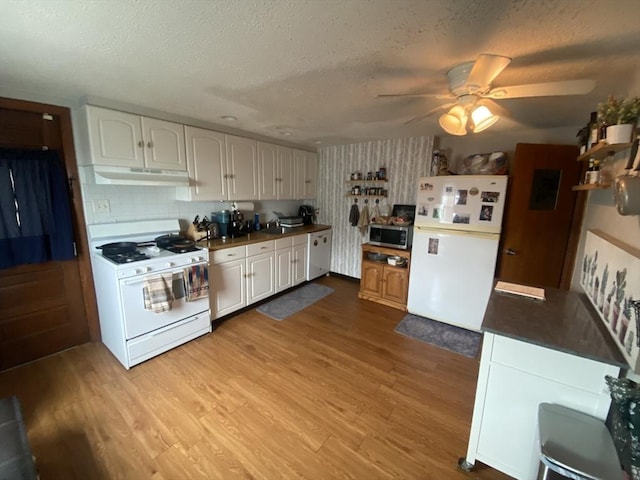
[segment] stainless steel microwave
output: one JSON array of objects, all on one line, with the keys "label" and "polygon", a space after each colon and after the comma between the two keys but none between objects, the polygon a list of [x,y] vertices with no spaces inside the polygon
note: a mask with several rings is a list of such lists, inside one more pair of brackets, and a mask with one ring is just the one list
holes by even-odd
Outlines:
[{"label": "stainless steel microwave", "polygon": [[382,225],[376,224],[369,224],[369,244],[401,249],[405,250],[411,248],[413,233],[413,226]]}]

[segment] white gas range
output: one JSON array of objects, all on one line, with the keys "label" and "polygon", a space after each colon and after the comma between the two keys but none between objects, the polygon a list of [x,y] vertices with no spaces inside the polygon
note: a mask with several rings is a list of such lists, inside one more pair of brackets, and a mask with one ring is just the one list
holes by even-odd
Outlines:
[{"label": "white gas range", "polygon": [[[107,347],[127,369],[201,335],[211,332],[211,326],[208,287],[208,250],[194,245],[172,251],[156,247],[156,239],[166,239],[169,234],[178,236],[179,230],[179,220],[154,220],[148,221],[92,225],[88,226],[94,279],[99,313],[102,341]],[[151,282],[163,278],[166,282],[164,292],[170,295],[168,310],[156,313],[150,308],[149,286]],[[199,289],[191,289],[195,276],[198,280]],[[187,294],[194,290],[199,290],[197,295]]]}]

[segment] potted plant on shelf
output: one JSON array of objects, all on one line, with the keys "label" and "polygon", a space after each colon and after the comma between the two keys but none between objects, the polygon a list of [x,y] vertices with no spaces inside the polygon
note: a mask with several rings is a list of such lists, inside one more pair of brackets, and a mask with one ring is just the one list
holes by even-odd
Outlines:
[{"label": "potted plant on shelf", "polygon": [[598,104],[598,122],[606,126],[606,142],[609,144],[626,143],[632,141],[632,135],[640,114],[640,97],[617,98],[613,95],[609,95],[606,101]]}]

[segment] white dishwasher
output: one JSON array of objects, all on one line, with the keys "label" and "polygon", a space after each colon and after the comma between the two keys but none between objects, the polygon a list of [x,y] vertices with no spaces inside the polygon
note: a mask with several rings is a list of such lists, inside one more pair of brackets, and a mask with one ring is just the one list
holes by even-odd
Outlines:
[{"label": "white dishwasher", "polygon": [[308,234],[308,260],[307,281],[317,278],[329,272],[331,255],[332,233],[332,229],[328,229]]}]

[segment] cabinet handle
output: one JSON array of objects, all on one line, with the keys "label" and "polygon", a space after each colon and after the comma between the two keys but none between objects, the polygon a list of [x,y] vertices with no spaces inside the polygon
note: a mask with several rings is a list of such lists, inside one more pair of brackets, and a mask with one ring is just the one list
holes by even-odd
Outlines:
[{"label": "cabinet handle", "polygon": [[323,237],[323,243],[327,243],[327,238],[325,237]]},{"label": "cabinet handle", "polygon": [[147,147],[149,148],[153,148],[153,143],[154,142],[150,141],[147,143]]},{"label": "cabinet handle", "polygon": [[140,142],[139,140],[137,144],[138,146],[138,147],[142,148],[144,147],[144,143],[141,139]]}]

